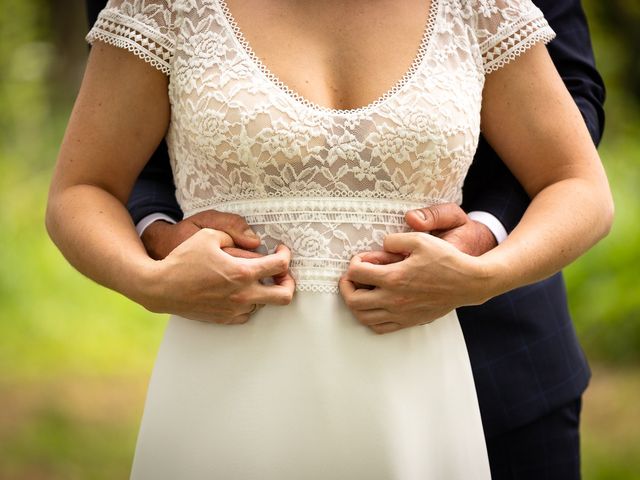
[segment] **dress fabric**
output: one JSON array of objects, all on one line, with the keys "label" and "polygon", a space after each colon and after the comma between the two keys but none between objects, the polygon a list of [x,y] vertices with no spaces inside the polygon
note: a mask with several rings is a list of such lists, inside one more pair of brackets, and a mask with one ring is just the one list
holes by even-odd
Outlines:
[{"label": "dress fabric", "polygon": [[243,215],[262,240],[259,251],[272,253],[280,242],[292,250],[291,271],[297,282],[292,305],[263,307],[243,326],[207,324],[171,316],[151,377],[131,478],[316,479],[481,479],[490,477],[482,426],[467,352],[455,311],[428,325],[379,336],[357,323],[338,293],[337,283],[354,253],[381,249],[386,234],[410,231],[403,218],[406,210],[436,203],[461,202],[462,184],[478,143],[484,76],[506,64],[538,42],[549,42],[555,35],[531,0],[432,0],[417,54],[404,76],[388,91],[366,106],[346,111],[322,107],[298,95],[275,76],[252,49],[224,0],[110,0],[86,38],[90,43],[97,40],[125,48],[168,75],[172,115],[167,140],[178,200],[186,217],[210,208]]}]

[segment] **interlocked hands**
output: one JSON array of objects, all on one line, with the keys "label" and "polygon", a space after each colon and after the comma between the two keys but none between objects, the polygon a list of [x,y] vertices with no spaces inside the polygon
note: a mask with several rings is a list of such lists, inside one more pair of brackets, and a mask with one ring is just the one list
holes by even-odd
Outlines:
[{"label": "interlocked hands", "polygon": [[[486,226],[471,220],[456,204],[445,204],[408,212],[404,218],[415,232],[387,235],[382,251],[363,252],[353,257],[348,270],[341,279],[339,285],[342,296],[357,320],[377,333],[389,333],[403,328],[430,323],[458,306],[480,303],[487,299],[484,286],[487,274],[475,258],[495,246],[495,239]],[[285,305],[291,302],[296,285],[289,271],[290,251],[285,245],[279,246],[274,254],[264,255],[250,251],[259,245],[259,240],[241,216],[211,210],[194,215],[174,225],[159,221],[148,227],[142,238],[149,254],[160,261],[151,283],[157,287],[149,293],[145,306],[152,311],[174,313],[192,319],[216,323],[235,324],[245,323],[258,306],[266,304]],[[266,286],[261,280],[272,277],[274,283]]]},{"label": "interlocked hands", "polygon": [[[259,240],[240,216],[212,211],[195,215],[174,225],[164,222],[154,222],[143,235],[143,241],[150,255],[161,260],[147,283],[152,286],[143,305],[151,311],[176,314],[190,319],[213,323],[234,324],[244,324],[258,308],[266,304],[285,305],[291,302],[295,288],[294,280],[289,272],[290,251],[285,245],[279,245],[274,254],[264,255],[246,250],[259,246]],[[262,283],[265,278],[274,280]]]},{"label": "interlocked hands", "polygon": [[347,305],[359,322],[380,334],[393,332],[405,328],[429,323],[460,306],[482,303],[488,299],[486,289],[488,274],[476,258],[496,245],[495,239],[486,226],[472,220],[456,204],[446,204],[407,212],[405,219],[415,232],[388,235],[384,240],[383,251],[365,252],[354,256],[347,271],[342,277],[339,284],[341,293]]}]

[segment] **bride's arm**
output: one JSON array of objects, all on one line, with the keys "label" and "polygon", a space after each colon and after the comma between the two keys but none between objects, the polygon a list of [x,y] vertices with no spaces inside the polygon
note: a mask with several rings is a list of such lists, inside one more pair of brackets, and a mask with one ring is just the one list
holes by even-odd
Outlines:
[{"label": "bride's arm", "polygon": [[487,76],[483,95],[482,128],[485,137],[532,198],[532,202],[518,225],[502,244],[481,258],[491,277],[492,296],[505,291],[546,278],[574,260],[607,234],[612,224],[614,207],[608,181],[597,152],[583,119],[553,64],[544,46],[538,45],[517,61]]},{"label": "bride's arm", "polygon": [[81,272],[100,283],[136,299],[141,295],[129,281],[140,271],[149,271],[153,264],[139,240],[123,205],[126,201],[134,179],[166,132],[169,122],[170,108],[167,93],[167,77],[124,50],[109,46],[101,42],[95,42],[90,54],[82,84],[71,115],[59,153],[49,194],[46,219],[46,225],[51,237],[70,263]]},{"label": "bride's arm", "polygon": [[167,92],[167,77],[126,50],[95,42],[59,154],[49,194],[46,222],[51,238],[74,267],[97,282],[121,293],[152,310],[180,314],[200,320],[228,321],[231,316],[245,321],[253,303],[289,303],[293,290],[293,280],[287,276],[280,285],[266,286],[258,283],[258,278],[284,273],[288,269],[289,251],[283,247],[275,254],[253,259],[239,259],[224,253],[219,247],[232,245],[228,235],[210,230],[201,231],[162,261],[153,261],[146,253],[124,205],[137,176],[164,135],[169,125],[170,107]]},{"label": "bride's arm", "polygon": [[[384,251],[407,257],[398,263],[394,256],[377,255],[377,263],[397,262],[384,265],[371,264],[367,253],[354,256],[347,272],[340,281],[340,288],[347,304],[358,320],[378,333],[386,333],[410,326],[427,323],[460,306],[478,304],[507,291],[544,279],[570,263],[608,233],[613,219],[613,201],[604,170],[583,119],[557,72],[544,46],[538,44],[515,61],[487,76],[483,98],[482,125],[483,134],[533,199],[521,221],[505,241],[480,257],[465,255],[443,240],[423,233],[403,233],[387,235],[384,242]],[[373,290],[356,288],[360,284],[376,286]]]}]

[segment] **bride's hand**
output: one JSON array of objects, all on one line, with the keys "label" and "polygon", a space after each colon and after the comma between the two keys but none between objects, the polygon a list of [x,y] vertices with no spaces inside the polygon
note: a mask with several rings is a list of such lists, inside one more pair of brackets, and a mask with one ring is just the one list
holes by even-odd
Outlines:
[{"label": "bride's hand", "polygon": [[[347,271],[339,281],[340,291],[346,303],[359,322],[378,333],[389,333],[400,329],[429,323],[460,306],[480,304],[495,295],[494,279],[480,258],[463,253],[446,241],[422,232],[390,234],[384,240],[384,252],[366,252],[353,256]],[[358,288],[365,285],[373,288]]]},{"label": "bride's hand", "polygon": [[[407,288],[387,289],[386,294],[381,287],[376,288],[373,296],[386,295],[386,300],[385,307],[390,314],[394,312],[398,314],[395,320],[390,317],[388,322],[370,323],[373,316],[384,316],[383,312],[375,313],[366,304],[357,301],[361,294],[373,289],[373,286],[354,281],[350,281],[345,277],[340,288],[348,305],[353,305],[352,310],[357,319],[377,333],[388,333],[399,329],[430,322],[456,307],[454,298],[440,297],[440,302],[433,296],[430,304],[421,303],[420,292],[413,299],[415,304],[407,303],[409,296]],[[406,212],[405,219],[408,225],[416,231],[427,233],[444,240],[461,252],[474,256],[480,256],[496,246],[496,239],[486,226],[471,219],[458,205],[452,203],[432,206]],[[378,265],[387,265],[405,260],[405,254],[382,251],[361,252],[351,263],[366,262]]]},{"label": "bride's hand", "polygon": [[[290,252],[286,246],[280,245],[273,254],[265,255],[246,251],[241,258],[223,250],[234,246],[232,238],[227,233],[203,227],[172,251],[164,260],[158,261],[148,274],[144,287],[145,295],[139,302],[152,312],[176,314],[190,319],[216,323],[233,324],[246,323],[258,304],[285,305],[291,302],[295,288],[295,282],[289,272]],[[274,283],[270,285],[261,284],[260,279],[273,278]]]}]

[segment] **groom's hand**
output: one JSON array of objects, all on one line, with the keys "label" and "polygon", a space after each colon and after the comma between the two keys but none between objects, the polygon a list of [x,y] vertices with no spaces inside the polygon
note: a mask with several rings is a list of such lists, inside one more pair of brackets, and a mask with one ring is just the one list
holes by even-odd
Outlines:
[{"label": "groom's hand", "polygon": [[420,234],[413,233],[389,235],[385,240],[384,251],[363,252],[352,259],[348,270],[340,281],[340,289],[346,303],[360,323],[370,328],[377,333],[388,333],[404,328],[429,323],[461,305],[481,303],[487,299],[486,273],[472,257],[481,255],[496,246],[496,239],[486,226],[470,219],[460,207],[454,204],[445,204],[409,211],[405,216],[407,223]]},{"label": "groom's hand", "polygon": [[175,224],[162,221],[157,221],[148,226],[141,237],[143,243],[149,255],[156,260],[162,260],[177,247],[203,228],[207,228],[228,233],[237,249],[225,248],[227,252],[235,256],[248,257],[243,251],[257,248],[260,244],[259,239],[241,216],[234,214],[212,210],[208,210],[189,217]]},{"label": "groom's hand", "polygon": [[409,211],[405,215],[406,222],[414,231],[429,233],[449,242],[459,250],[473,256],[479,256],[494,248],[497,244],[496,239],[488,227],[481,223],[473,220],[455,203],[448,203]]}]

